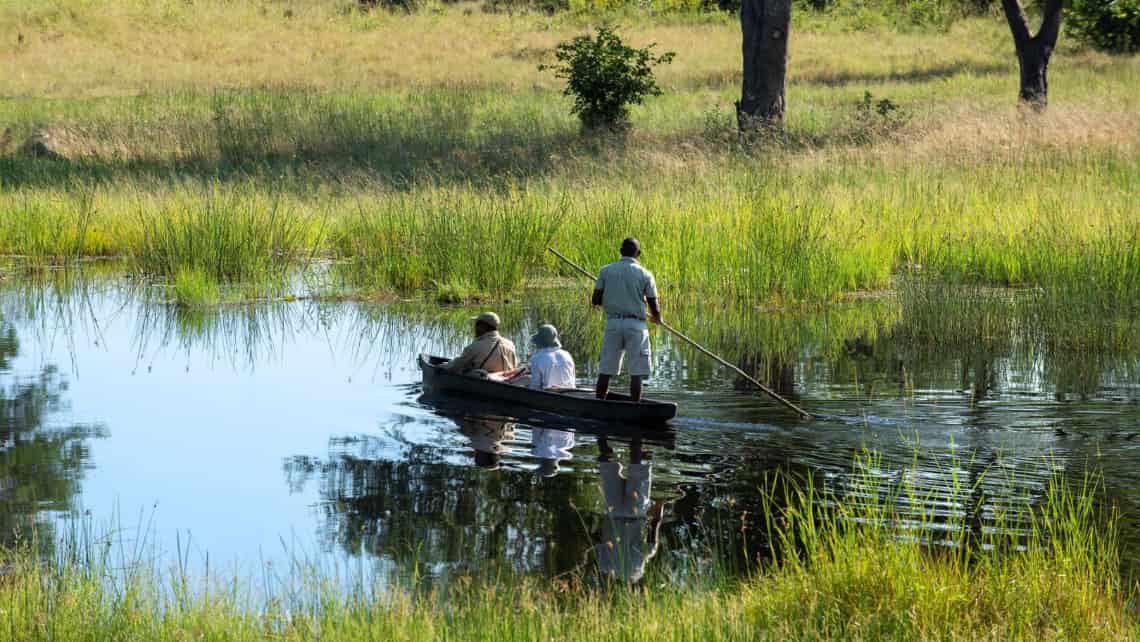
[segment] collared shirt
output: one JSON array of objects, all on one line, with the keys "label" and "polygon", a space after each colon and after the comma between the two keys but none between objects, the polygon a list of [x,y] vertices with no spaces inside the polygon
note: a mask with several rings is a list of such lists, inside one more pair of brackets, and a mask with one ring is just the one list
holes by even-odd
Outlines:
[{"label": "collared shirt", "polygon": [[517,367],[517,358],[515,346],[510,340],[503,337],[496,331],[489,331],[480,336],[473,342],[464,348],[460,356],[439,366],[449,372],[461,373],[467,370],[481,368],[490,373],[506,371]]},{"label": "collared shirt", "polygon": [[607,265],[600,271],[594,289],[603,291],[602,306],[607,314],[613,316],[632,315],[642,319],[646,317],[645,298],[658,298],[654,276],[635,259],[631,257],[623,257],[618,261]]},{"label": "collared shirt", "polygon": [[576,374],[575,363],[571,355],[566,350],[554,347],[541,349],[532,356],[530,367],[531,371],[529,387],[534,389],[571,388],[576,387]]}]

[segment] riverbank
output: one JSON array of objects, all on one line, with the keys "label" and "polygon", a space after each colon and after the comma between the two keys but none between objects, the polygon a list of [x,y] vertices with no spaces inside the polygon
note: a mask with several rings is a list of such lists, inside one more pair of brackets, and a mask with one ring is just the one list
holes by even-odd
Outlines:
[{"label": "riverbank", "polygon": [[[632,232],[646,242],[646,261],[666,290],[772,304],[827,302],[892,286],[893,278],[918,274],[949,284],[1038,287],[1054,298],[1134,316],[1140,272],[1140,222],[1135,215],[1139,100],[1136,57],[1110,57],[1064,45],[1051,70],[1052,103],[1044,117],[1023,117],[1015,107],[1016,68],[1000,19],[973,18],[922,33],[815,31],[808,25],[793,39],[787,132],[757,149],[741,150],[734,139],[731,106],[737,92],[738,27],[732,20],[652,17],[626,30],[633,42],[656,41],[679,55],[660,75],[667,94],[633,110],[633,133],[623,142],[583,138],[554,80],[536,70],[556,41],[582,30],[582,18],[464,13],[462,6],[412,14],[332,14],[324,4],[285,16],[210,3],[155,13],[141,5],[97,15],[80,6],[49,19],[27,7],[0,14],[0,34],[25,33],[25,44],[2,55],[21,73],[0,81],[0,124],[12,129],[11,143],[0,159],[0,251],[54,266],[89,256],[118,256],[141,275],[170,282],[187,301],[218,299],[216,283],[256,292],[314,259],[337,261],[357,296],[418,291],[445,300],[505,297],[527,280],[567,274],[543,250],[550,243],[593,268],[613,258],[615,243]],[[465,29],[469,19],[482,25],[463,51],[444,50],[470,64],[419,61],[425,34]],[[35,62],[96,45],[120,53],[116,59],[93,55],[44,86]],[[246,27],[218,35],[225,43],[196,50],[213,22],[196,19],[194,11]],[[127,28],[181,44],[145,56],[125,36]],[[31,159],[16,147],[39,132],[53,153]],[[280,65],[281,50],[310,50],[304,64]],[[396,64],[397,50],[419,62]],[[164,73],[144,74],[158,60]]]},{"label": "riverbank", "polygon": [[[1098,485],[1090,482],[1071,484],[1056,478],[1037,499],[996,517],[999,528],[974,531],[956,510],[938,517],[922,508],[924,500],[900,488],[881,496],[881,483],[870,471],[837,502],[824,501],[828,494],[810,485],[773,479],[761,492],[768,515],[766,532],[710,532],[708,541],[741,543],[760,565],[741,579],[722,567],[707,565],[698,549],[691,551],[691,573],[680,576],[651,575],[632,588],[600,575],[596,565],[549,581],[504,570],[486,575],[453,576],[443,588],[414,577],[387,587],[331,575],[298,559],[288,568],[265,568],[257,581],[214,569],[202,578],[186,571],[180,554],[178,565],[162,569],[138,547],[125,554],[88,533],[59,553],[55,562],[7,553],[0,585],[0,627],[10,640],[150,639],[401,640],[452,639],[539,640],[556,639],[648,640],[839,639],[863,640],[966,639],[1037,640],[1063,639],[1106,640],[1138,639],[1140,624],[1130,609],[1134,588],[1119,579],[1113,515],[1097,508]],[[953,486],[947,501],[967,501],[975,489]]]}]

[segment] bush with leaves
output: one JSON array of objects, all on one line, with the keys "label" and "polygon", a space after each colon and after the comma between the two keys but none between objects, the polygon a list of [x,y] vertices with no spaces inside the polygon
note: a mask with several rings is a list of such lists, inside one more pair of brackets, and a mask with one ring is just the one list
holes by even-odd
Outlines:
[{"label": "bush with leaves", "polygon": [[377,8],[381,8],[394,11],[404,11],[411,12],[417,9],[420,4],[419,0],[357,0],[357,6],[363,11],[369,11]]},{"label": "bush with leaves", "polygon": [[1121,53],[1140,51],[1140,0],[1072,0],[1067,15],[1067,31],[1077,39],[1105,51]]},{"label": "bush with leaves", "polygon": [[602,26],[597,28],[595,36],[583,35],[559,44],[554,52],[558,64],[538,66],[540,70],[553,70],[557,78],[565,79],[567,83],[563,93],[574,98],[572,112],[578,116],[585,131],[611,130],[618,133],[629,128],[629,105],[642,103],[645,97],[662,95],[653,75],[653,66],[670,63],[675,54],[667,51],[656,57],[652,50],[655,44],[639,49],[627,46],[609,27]]}]

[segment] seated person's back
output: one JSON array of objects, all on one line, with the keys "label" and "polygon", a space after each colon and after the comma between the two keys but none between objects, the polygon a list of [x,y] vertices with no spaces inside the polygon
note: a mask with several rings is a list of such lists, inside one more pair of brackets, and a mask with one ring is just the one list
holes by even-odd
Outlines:
[{"label": "seated person's back", "polygon": [[472,319],[475,323],[475,341],[466,346],[460,356],[439,366],[448,372],[461,373],[471,370],[481,370],[491,373],[507,371],[517,367],[517,356],[515,346],[512,342],[499,334],[498,330],[500,322],[498,315],[492,312],[486,312]]},{"label": "seated person's back", "polygon": [[541,326],[532,338],[532,342],[537,349],[532,357],[530,367],[530,387],[534,389],[559,389],[574,388],[576,384],[576,374],[575,363],[571,355],[561,347],[556,327],[547,324]]}]

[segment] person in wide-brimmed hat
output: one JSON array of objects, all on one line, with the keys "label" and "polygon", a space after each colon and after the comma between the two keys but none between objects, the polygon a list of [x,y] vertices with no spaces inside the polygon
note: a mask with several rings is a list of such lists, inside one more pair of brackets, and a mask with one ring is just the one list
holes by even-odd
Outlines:
[{"label": "person in wide-brimmed hat", "polygon": [[517,367],[517,357],[515,344],[499,334],[500,318],[493,312],[485,312],[470,319],[474,324],[475,341],[466,346],[460,356],[439,366],[448,372],[463,373],[469,371],[483,371],[487,373],[494,373],[512,370]]},{"label": "person in wide-brimmed hat", "polygon": [[563,349],[559,340],[557,330],[553,325],[543,324],[531,338],[532,344],[538,349],[531,358],[530,369],[530,388],[543,390],[572,388],[576,387],[576,372],[575,363],[570,353]]}]

